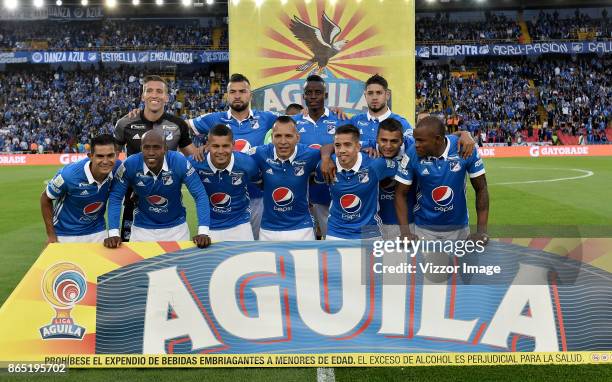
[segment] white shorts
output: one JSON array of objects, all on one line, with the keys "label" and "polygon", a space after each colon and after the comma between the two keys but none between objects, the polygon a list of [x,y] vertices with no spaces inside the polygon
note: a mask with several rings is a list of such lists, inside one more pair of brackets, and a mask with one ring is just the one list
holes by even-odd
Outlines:
[{"label": "white shorts", "polygon": [[[382,235],[384,240],[394,240],[402,235],[401,234],[401,233],[399,225],[391,225],[383,224],[382,227]],[[414,233],[415,229],[414,223],[410,223],[409,226],[410,231]]]},{"label": "white shorts", "polygon": [[349,239],[343,238],[327,235],[325,238],[325,240],[368,240],[375,241],[382,240],[382,237],[380,236],[370,238],[366,239]]},{"label": "white shorts", "polygon": [[312,204],[312,208],[311,211],[316,223],[318,226],[322,237],[325,237],[327,232],[327,226],[329,215],[329,206],[320,204]]},{"label": "white shorts", "polygon": [[215,230],[211,229],[209,232],[209,236],[213,242],[230,241],[254,241],[251,224],[249,223],[244,223],[237,226],[231,228],[225,229]]},{"label": "white shorts", "polygon": [[419,226],[415,226],[413,233],[420,238],[432,240],[463,240],[467,239],[470,233],[469,226],[455,230],[449,231],[433,231]]},{"label": "white shorts", "polygon": [[260,229],[259,240],[262,241],[293,241],[316,240],[312,226],[307,228],[287,231],[275,231]]},{"label": "white shorts", "polygon": [[106,230],[92,234],[76,236],[57,236],[58,243],[102,243],[105,239],[109,237]]},{"label": "white shorts", "polygon": [[251,215],[250,222],[252,229],[252,233],[255,240],[259,240],[258,239],[263,211],[263,198],[250,198],[250,205]]},{"label": "white shorts", "polygon": [[160,241],[190,241],[190,232],[187,223],[183,223],[174,227],[158,229],[149,229],[138,227],[132,224],[130,242]]}]

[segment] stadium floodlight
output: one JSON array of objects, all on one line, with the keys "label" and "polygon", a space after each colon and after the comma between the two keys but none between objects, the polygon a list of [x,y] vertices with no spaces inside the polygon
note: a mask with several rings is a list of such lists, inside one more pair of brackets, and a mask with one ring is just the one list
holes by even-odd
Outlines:
[{"label": "stadium floodlight", "polygon": [[8,9],[9,10],[13,10],[17,8],[18,6],[18,1],[16,0],[4,0],[4,7]]},{"label": "stadium floodlight", "polygon": [[44,5],[44,0],[34,0],[33,3],[34,7],[37,8],[42,8]]},{"label": "stadium floodlight", "polygon": [[138,6],[140,4],[140,0],[132,0],[132,4],[135,6]]},{"label": "stadium floodlight", "polygon": [[113,8],[117,6],[117,0],[106,0],[106,6],[110,8]]},{"label": "stadium floodlight", "polygon": [[181,2],[183,6],[188,7],[192,5],[192,0],[181,0]]},{"label": "stadium floodlight", "polygon": [[56,0],[56,6],[62,6],[63,3],[62,0]]},{"label": "stadium floodlight", "polygon": [[164,1],[162,0],[155,0],[155,4],[159,6],[162,6],[164,3]]},{"label": "stadium floodlight", "polygon": [[212,5],[214,2],[214,0],[206,0],[206,4],[208,5]]},{"label": "stadium floodlight", "polygon": [[88,0],[81,0],[81,5],[83,6],[87,6],[88,4]]}]

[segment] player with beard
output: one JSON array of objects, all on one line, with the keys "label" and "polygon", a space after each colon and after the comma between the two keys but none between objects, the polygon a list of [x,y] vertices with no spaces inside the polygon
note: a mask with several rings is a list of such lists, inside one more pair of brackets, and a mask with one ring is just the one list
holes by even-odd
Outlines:
[{"label": "player with beard", "polygon": [[398,120],[402,125],[402,132],[404,136],[408,136],[412,135],[412,127],[406,119],[392,112],[388,106],[388,102],[391,94],[386,79],[377,74],[366,80],[364,95],[368,106],[368,112],[359,114],[352,117],[350,122],[360,130],[361,137],[362,141],[366,142],[370,140],[376,140],[379,123],[388,118],[392,118]]},{"label": "player with beard", "polygon": [[[250,148],[263,145],[267,132],[272,128],[277,117],[276,113],[251,109],[250,105],[252,96],[249,80],[243,74],[232,74],[228,83],[227,94],[229,107],[228,111],[211,113],[186,121],[196,134],[208,134],[213,127],[220,124],[230,127],[233,133],[235,145],[233,150],[246,153]],[[254,236],[257,240],[260,229],[263,205],[261,188],[254,184],[250,184],[248,190],[250,200],[251,222]]]}]

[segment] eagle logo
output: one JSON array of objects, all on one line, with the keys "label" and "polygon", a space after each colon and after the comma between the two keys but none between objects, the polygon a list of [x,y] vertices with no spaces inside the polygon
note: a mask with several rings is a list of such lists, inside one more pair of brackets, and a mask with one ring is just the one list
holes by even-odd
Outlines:
[{"label": "eagle logo", "polygon": [[310,60],[296,67],[296,71],[305,71],[316,63],[320,70],[327,66],[329,60],[341,51],[344,46],[348,43],[348,40],[343,40],[335,41],[341,32],[341,28],[336,24],[323,12],[321,18],[321,28],[317,28],[307,23],[295,15],[290,23],[289,28],[296,38],[305,44],[310,50],[313,56]]}]

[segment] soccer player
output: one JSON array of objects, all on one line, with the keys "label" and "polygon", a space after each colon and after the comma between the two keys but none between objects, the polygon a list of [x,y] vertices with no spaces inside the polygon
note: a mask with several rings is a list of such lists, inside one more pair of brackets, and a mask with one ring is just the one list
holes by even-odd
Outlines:
[{"label": "soccer player", "polygon": [[350,123],[355,126],[360,130],[362,141],[375,140],[377,135],[379,123],[388,118],[392,118],[398,120],[402,125],[403,132],[404,136],[412,135],[412,127],[406,119],[392,112],[387,104],[390,98],[390,93],[386,79],[376,73],[366,81],[364,94],[368,108],[368,112],[355,115],[351,118]]},{"label": "soccer player", "polygon": [[[250,82],[243,74],[232,74],[229,81],[227,92],[229,107],[229,111],[211,113],[189,120],[188,123],[196,134],[208,134],[209,130],[219,124],[224,124],[230,127],[233,132],[235,143],[234,150],[246,153],[252,147],[263,145],[266,134],[272,127],[277,117],[276,113],[254,110],[250,108],[251,97]],[[250,183],[249,188],[251,215],[251,221],[254,238],[258,237],[263,207],[261,189],[256,185]]]},{"label": "soccer player", "polygon": [[195,170],[183,155],[173,151],[167,151],[164,135],[155,129],[144,134],[141,140],[141,153],[130,156],[117,171],[109,198],[109,237],[104,241],[104,245],[110,248],[117,248],[122,243],[118,231],[121,203],[129,186],[133,188],[138,197],[132,229],[131,241],[181,241],[189,239],[189,229],[186,222],[186,212],[182,202],[181,188],[184,183],[195,200],[199,226],[197,235],[192,239],[200,248],[206,247],[211,243],[208,234],[210,224],[209,207],[206,192]]},{"label": "soccer player", "polygon": [[[114,137],[118,145],[126,147],[128,157],[140,152],[141,142],[143,134],[151,130],[156,130],[163,133],[168,150],[180,150],[186,156],[195,154],[196,150],[190,137],[189,127],[184,120],[171,114],[165,112],[165,107],[169,99],[168,92],[168,85],[164,79],[158,76],[152,75],[144,78],[142,97],[144,104],[144,110],[136,110],[121,118],[115,125]],[[126,197],[124,203],[122,234],[123,241],[128,241],[130,237],[130,229],[133,219],[133,213],[134,205],[131,197]],[[128,190],[128,195],[132,195],[132,190]]]},{"label": "soccer player", "polygon": [[[338,126],[344,125],[349,123],[349,121],[340,119],[337,113],[331,111],[325,106],[328,95],[325,82],[319,75],[312,75],[307,78],[304,90],[304,99],[307,107],[308,115],[301,114],[295,115],[296,127],[300,136],[300,143],[307,145],[312,148],[320,149],[322,146],[333,143],[335,131]],[[320,232],[321,236],[325,237],[327,230],[327,222],[329,214],[330,196],[329,187],[325,184],[312,184],[309,190],[308,198],[312,206],[312,211]]]},{"label": "soccer player", "polygon": [[[415,234],[418,238],[452,240],[463,240],[467,238],[488,242],[487,229],[489,206],[489,199],[483,161],[479,158],[477,150],[473,149],[472,155],[466,160],[459,156],[455,136],[445,136],[445,127],[440,119],[431,116],[423,118],[418,124],[414,132],[415,145],[408,149],[406,157],[402,162],[395,178],[398,182],[395,195],[395,203],[402,236],[412,239]],[[476,194],[477,232],[469,235],[469,221],[466,198],[466,174],[468,175]],[[414,210],[416,227],[414,234],[408,229],[408,205],[406,197],[415,179],[418,183],[417,190],[417,200]]]},{"label": "soccer player", "polygon": [[64,242],[103,242],[107,235],[105,217],[106,206],[113,175],[120,163],[117,157],[115,144],[112,136],[108,134],[102,134],[92,139],[90,144],[91,150],[87,158],[68,165],[61,169],[48,184],[40,199],[42,214],[47,234],[47,243]]},{"label": "soccer player", "polygon": [[[382,156],[388,159],[394,159],[399,163],[402,159],[407,149],[414,144],[414,140],[412,136],[404,137],[402,133],[402,125],[397,119],[389,118],[380,123],[376,141],[370,141],[364,144],[364,151],[373,157],[377,157]],[[400,229],[398,223],[394,201],[395,197],[395,186],[397,182],[393,179],[389,178],[384,180],[380,183],[379,198],[379,215],[383,224],[382,228],[383,238],[386,240],[393,240],[400,236]],[[452,134],[458,136],[458,146],[464,159],[469,158],[472,154],[476,143],[468,132],[463,131]],[[407,196],[411,207],[416,204],[416,188],[414,184]],[[413,210],[409,208],[408,215],[408,221],[411,226],[414,221],[414,217]]]},{"label": "soccer player", "polygon": [[258,165],[263,177],[263,196],[264,209],[260,231],[259,240],[267,241],[314,240],[313,222],[308,207],[307,193],[310,176],[314,171],[321,158],[321,151],[298,143],[300,136],[297,131],[295,122],[290,116],[282,116],[277,119],[272,132],[272,144],[257,147],[252,150],[252,157]]},{"label": "soccer player", "polygon": [[[373,159],[360,152],[361,148],[359,131],[355,126],[349,125],[337,127],[334,139],[334,145],[336,169],[335,181],[330,184],[331,202],[326,240],[369,239],[382,238],[380,229],[381,221],[378,215],[378,202],[379,182],[387,178],[391,178],[395,176],[397,165],[394,160],[381,158]],[[321,167],[317,167],[316,182],[324,182]]]},{"label": "soccer player", "polygon": [[199,162],[190,157],[189,159],[192,165],[196,170],[208,194],[211,208],[211,219],[209,235],[213,241],[247,241],[254,240],[250,222],[250,217],[248,184],[258,182],[260,178],[259,170],[253,159],[246,154],[238,152],[233,152],[234,143],[232,129],[220,123],[208,131],[208,152],[205,161]]}]

